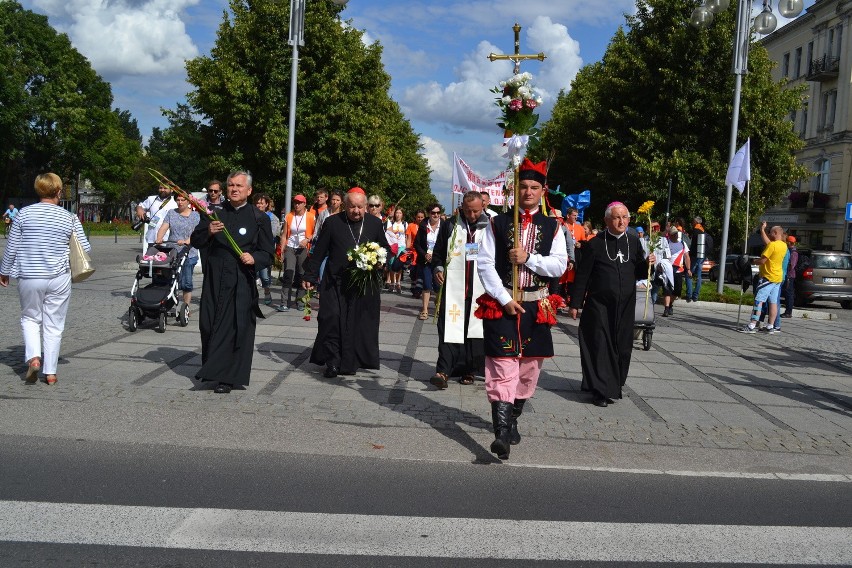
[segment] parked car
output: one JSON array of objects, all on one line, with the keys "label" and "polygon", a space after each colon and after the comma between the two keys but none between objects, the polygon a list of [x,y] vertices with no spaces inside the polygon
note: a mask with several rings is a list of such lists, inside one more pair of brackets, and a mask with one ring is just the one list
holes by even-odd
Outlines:
[{"label": "parked car", "polygon": [[839,302],[844,309],[852,309],[852,254],[838,251],[821,251],[799,250],[799,265],[796,271],[795,290],[795,301],[797,305],[803,306],[816,300],[825,300]]},{"label": "parked car", "polygon": [[[741,255],[737,254],[728,254],[726,258],[725,267],[725,283],[740,284],[742,280],[739,271],[736,269],[735,262]],[[713,282],[717,282],[719,277],[719,266],[716,264],[709,269],[708,277]],[[752,263],[751,270],[752,277],[758,274],[760,268]],[[754,256],[747,256],[750,262],[760,257]]]}]

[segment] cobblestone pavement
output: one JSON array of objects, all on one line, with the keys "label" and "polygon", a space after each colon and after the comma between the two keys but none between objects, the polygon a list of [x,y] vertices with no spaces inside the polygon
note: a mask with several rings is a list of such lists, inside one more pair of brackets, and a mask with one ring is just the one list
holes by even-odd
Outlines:
[{"label": "cobblestone pavement", "polygon": [[[96,275],[74,287],[56,386],[27,385],[20,379],[24,369],[16,284],[0,292],[0,408],[12,401],[59,401],[222,413],[282,417],[329,424],[428,429],[443,433],[488,435],[490,412],[481,379],[469,387],[453,381],[446,391],[436,391],[429,383],[437,353],[437,331],[431,321],[418,321],[419,302],[407,296],[384,295],[382,308],[381,369],[329,381],[308,360],[317,320],[304,321],[298,309],[283,314],[263,306],[267,319],[259,321],[250,387],[221,397],[192,378],[200,364],[200,342],[195,317],[185,329],[170,320],[165,334],[157,333],[149,319],[135,332],[128,331],[126,317],[139,239],[93,238]],[[643,351],[637,340],[624,399],[605,409],[588,404],[588,396],[580,391],[580,366],[576,322],[563,318],[554,332],[557,356],[545,363],[537,393],[525,409],[523,423],[525,436],[572,440],[623,442],[637,447],[733,449],[776,454],[809,454],[842,458],[847,476],[852,470],[852,326],[850,317],[831,320],[800,318],[784,320],[782,334],[745,335],[735,332],[736,313],[706,304],[679,303],[672,318],[658,318],[651,350]]]}]

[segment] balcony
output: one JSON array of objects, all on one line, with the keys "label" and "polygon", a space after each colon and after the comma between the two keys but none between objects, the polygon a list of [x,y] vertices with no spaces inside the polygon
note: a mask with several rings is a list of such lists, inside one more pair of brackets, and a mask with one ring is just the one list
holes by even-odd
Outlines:
[{"label": "balcony", "polygon": [[836,207],[839,200],[839,196],[835,194],[805,191],[793,192],[788,195],[789,205],[789,209],[816,209],[823,210]]},{"label": "balcony", "polygon": [[811,61],[809,65],[808,72],[806,76],[806,80],[820,82],[835,79],[839,76],[839,65],[840,61],[839,57],[832,57],[825,55],[822,57]]}]

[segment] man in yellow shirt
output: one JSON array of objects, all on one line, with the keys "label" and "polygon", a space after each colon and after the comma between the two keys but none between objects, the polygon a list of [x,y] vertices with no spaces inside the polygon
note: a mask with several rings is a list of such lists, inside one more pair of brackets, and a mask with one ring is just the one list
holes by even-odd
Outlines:
[{"label": "man in yellow shirt", "polygon": [[[783,280],[783,262],[787,251],[787,247],[784,241],[784,230],[779,226],[773,226],[769,232],[769,241],[763,251],[760,258],[752,262],[759,266],[759,278],[754,287],[755,297],[753,311],[749,324],[738,330],[744,333],[756,333],[758,321],[762,310],[763,303],[769,301],[768,322],[774,322],[778,311],[778,293]],[[766,223],[764,220],[761,229],[765,233]]]}]

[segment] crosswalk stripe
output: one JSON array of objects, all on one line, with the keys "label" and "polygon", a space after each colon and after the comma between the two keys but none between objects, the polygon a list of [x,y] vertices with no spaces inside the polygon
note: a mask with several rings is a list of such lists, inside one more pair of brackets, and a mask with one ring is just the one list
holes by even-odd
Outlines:
[{"label": "crosswalk stripe", "polygon": [[637,562],[687,562],[810,565],[852,565],[852,529],[845,527],[815,527],[629,523],[483,519],[313,513],[199,508],[176,508],[13,501],[0,501],[0,541],[103,545],[164,548],[310,554],[550,560]]}]

